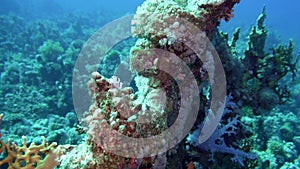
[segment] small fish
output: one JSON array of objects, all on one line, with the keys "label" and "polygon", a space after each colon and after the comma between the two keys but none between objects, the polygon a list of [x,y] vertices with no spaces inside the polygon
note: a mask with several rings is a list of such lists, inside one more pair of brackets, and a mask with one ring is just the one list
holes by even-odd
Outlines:
[{"label": "small fish", "polygon": [[190,161],[187,165],[187,169],[194,169],[195,167],[194,163],[192,162],[194,161]]}]

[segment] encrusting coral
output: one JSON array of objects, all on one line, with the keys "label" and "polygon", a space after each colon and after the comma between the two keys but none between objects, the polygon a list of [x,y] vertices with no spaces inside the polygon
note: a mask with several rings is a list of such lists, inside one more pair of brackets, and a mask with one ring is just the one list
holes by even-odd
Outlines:
[{"label": "encrusting coral", "polygon": [[[128,87],[122,89],[122,84],[117,77],[113,77],[110,79],[105,78],[97,72],[94,72],[91,79],[88,84],[90,90],[90,94],[94,102],[90,107],[89,112],[86,112],[81,122],[88,136],[88,140],[75,148],[68,154],[77,156],[73,158],[63,158],[61,162],[61,168],[70,168],[67,164],[72,163],[73,167],[96,168],[100,169],[113,168],[135,168],[139,166],[152,166],[158,157],[148,158],[138,159],[134,156],[130,157],[122,157],[106,150],[119,151],[127,151],[127,154],[131,154],[138,146],[126,144],[122,144],[118,138],[119,137],[114,137],[117,133],[134,138],[141,137],[146,137],[150,134],[157,134],[164,129],[165,116],[161,115],[156,116],[160,118],[155,119],[155,123],[139,123],[137,118],[144,115],[155,115],[155,113],[151,113],[147,107],[157,106],[157,113],[164,113],[163,109],[159,109],[157,102],[152,102],[150,97],[144,104],[133,91],[133,89]],[[156,101],[156,96],[157,91],[152,93],[152,101]],[[156,147],[150,147],[151,150]],[[153,120],[156,117],[152,117]],[[113,145],[113,147],[108,146]]]}]

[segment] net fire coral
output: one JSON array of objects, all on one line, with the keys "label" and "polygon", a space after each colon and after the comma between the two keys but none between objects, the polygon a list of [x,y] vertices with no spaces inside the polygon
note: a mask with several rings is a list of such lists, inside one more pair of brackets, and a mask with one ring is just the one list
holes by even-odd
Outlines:
[{"label": "net fire coral", "polygon": [[31,143],[29,147],[27,147],[26,138],[25,136],[22,137],[23,141],[22,146],[17,146],[13,141],[11,144],[10,138],[7,143],[6,145],[1,139],[0,142],[1,146],[0,153],[4,153],[3,152],[5,149],[7,153],[7,157],[1,161],[0,162],[0,166],[7,163],[9,165],[7,169],[38,169],[53,168],[59,164],[56,160],[55,148],[57,144],[54,141],[53,143],[49,145],[46,141],[45,137],[42,137],[42,143],[39,145],[34,144],[36,143]]}]

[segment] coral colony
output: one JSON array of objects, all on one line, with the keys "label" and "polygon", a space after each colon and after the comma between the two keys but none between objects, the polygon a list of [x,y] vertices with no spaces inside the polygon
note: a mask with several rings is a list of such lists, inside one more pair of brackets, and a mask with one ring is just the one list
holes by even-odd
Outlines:
[{"label": "coral colony", "polygon": [[[248,37],[247,49],[241,52],[237,42],[240,36],[240,29],[236,30],[231,41],[228,35],[218,30],[221,20],[229,21],[233,16],[233,8],[240,0],[146,0],[137,10],[131,22],[132,35],[135,39],[117,50],[108,53],[103,61],[113,61],[99,66],[98,72],[92,72],[87,86],[92,102],[79,119],[79,125],[74,112],[63,115],[58,113],[42,117],[38,125],[25,120],[17,119],[17,113],[1,114],[2,127],[1,154],[0,164],[10,169],[43,169],[47,168],[74,169],[140,169],[227,168],[295,168],[300,166],[299,154],[296,149],[299,145],[299,130],[296,129],[297,116],[291,113],[279,115],[276,111],[275,107],[288,101],[291,97],[289,86],[280,83],[286,75],[291,75],[290,79],[295,79],[297,58],[293,56],[293,41],[288,45],[281,45],[271,49],[271,54],[265,51],[266,38],[268,32],[264,24],[266,16],[265,9],[259,16]],[[35,56],[36,65],[33,70],[16,66],[5,69],[20,78],[14,79],[3,73],[0,78],[11,84],[23,83],[25,87],[19,86],[19,95],[26,96],[26,86],[45,86],[42,92],[33,87],[30,94],[39,102],[48,104],[35,104],[30,110],[36,113],[40,111],[49,111],[51,103],[57,106],[56,112],[62,112],[66,110],[70,101],[70,75],[66,75],[71,69],[83,44],[83,40],[75,40],[71,42],[59,42],[55,36],[60,26],[44,25],[40,22],[35,31],[35,50],[38,54],[28,56]],[[12,138],[5,141],[10,134],[4,125],[14,126],[17,120],[32,126],[32,130],[36,130],[46,136],[33,138],[28,143],[28,138],[34,134],[26,131],[21,142],[12,142]],[[127,66],[134,75],[134,83],[124,85],[120,77],[112,76],[116,68],[115,64],[127,61]],[[206,123],[214,108],[209,106],[214,103],[214,97],[226,96],[219,103],[223,108],[215,127],[205,127]],[[73,24],[63,36],[74,36],[79,33],[83,37],[89,28]],[[265,133],[274,133],[279,130],[270,126],[272,123],[285,123],[280,129],[284,134],[277,134],[267,137]],[[173,124],[177,125],[177,130],[172,131],[173,137],[159,138]],[[134,140],[142,139],[146,140],[152,136],[157,139],[143,147]],[[222,63],[222,72],[210,65],[216,64],[216,52]],[[293,127],[298,131],[297,138],[287,131]],[[40,93],[49,94],[59,92],[51,98],[42,97]],[[189,123],[188,119],[194,121],[190,129],[184,133]],[[209,133],[208,137],[203,139],[202,129]],[[197,110],[195,116],[188,117],[193,110]],[[125,53],[130,57],[126,59],[119,57]],[[46,31],[49,39],[41,39]],[[21,57],[15,54],[11,62]],[[40,78],[25,78],[42,74]],[[29,49],[19,49],[21,54]],[[20,112],[27,112],[24,105]],[[223,73],[221,78],[212,78]],[[124,143],[123,137],[131,141]],[[214,84],[221,90],[214,90]],[[26,71],[26,76],[18,76]],[[3,51],[8,49],[4,49],[8,44],[1,47]],[[197,44],[193,39],[201,40]],[[6,99],[13,98],[7,94]],[[37,118],[32,114],[29,118]],[[8,86],[5,91],[11,91]],[[160,150],[169,147],[167,151]],[[283,118],[290,119],[286,122]],[[61,94],[65,92],[69,95]]]}]

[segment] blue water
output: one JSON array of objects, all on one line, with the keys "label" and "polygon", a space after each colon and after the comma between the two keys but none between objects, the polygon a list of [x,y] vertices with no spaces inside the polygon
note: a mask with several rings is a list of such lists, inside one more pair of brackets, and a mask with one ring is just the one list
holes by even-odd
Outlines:
[{"label": "blue water", "polygon": [[[83,0],[16,0],[0,0],[0,14],[17,13],[24,17],[35,18],[50,16],[55,16],[55,14],[67,13],[74,11],[113,11],[117,13],[134,13],[136,9],[144,0],[124,1],[126,0],[112,0],[108,1],[90,0],[88,2]],[[300,13],[299,9],[300,3],[299,1],[291,0],[282,1],[276,0],[241,0],[240,4],[235,6],[234,18],[230,22],[230,27],[254,24],[257,17],[260,13],[264,5],[267,7],[267,13],[268,17],[266,24],[271,28],[278,31],[284,39],[293,38],[297,41],[300,37],[300,26],[299,19]]]},{"label": "blue water", "polygon": [[[266,6],[267,17],[266,22],[267,27],[273,30],[278,32],[281,37],[286,41],[291,38],[293,38],[298,45],[300,43],[300,24],[299,20],[300,14],[299,5],[300,7],[300,1],[288,0],[284,1],[276,0],[241,0],[240,4],[236,5],[234,9],[234,16],[226,28],[230,27],[232,28],[240,26],[247,26],[255,24],[257,16],[261,13],[263,6]],[[224,23],[223,27],[226,27],[227,23]],[[299,45],[296,46],[299,51]]]},{"label": "blue water", "polygon": [[102,1],[92,0],[88,1],[80,0],[73,0],[75,1],[69,0],[26,0],[22,1],[16,0],[1,0],[0,13],[5,14],[10,12],[14,12],[24,16],[24,17],[28,17],[33,16],[38,17],[53,16],[74,11],[86,11],[84,12],[91,11],[111,11],[125,13],[134,13],[137,6],[143,2],[142,0],[132,1],[113,0],[109,1]]},{"label": "blue water", "polygon": [[[15,13],[22,15],[24,17],[29,17],[33,16],[37,17],[53,15],[75,11],[98,11],[105,10],[118,12],[125,13],[134,13],[136,9],[143,1],[143,0],[126,1],[122,0],[112,0],[108,1],[90,0],[88,2],[83,0],[13,0],[1,0],[0,14]],[[300,36],[299,29],[300,31],[300,24],[298,20],[300,16],[299,6],[300,2],[292,0],[287,0],[283,2],[278,0],[241,0],[240,4],[236,5],[234,9],[234,17],[230,23],[231,26],[240,24],[253,24],[255,20],[260,13],[264,5],[267,7],[267,12],[268,18],[266,22],[268,26],[279,31],[285,39],[286,38],[292,37],[296,38]]]},{"label": "blue water", "polygon": [[[0,0],[0,14],[15,13],[26,18],[37,18],[53,16],[57,16],[71,12],[78,11],[111,11],[116,13],[116,18],[122,14],[130,13],[133,14],[138,6],[144,1],[142,0],[127,1],[123,0],[112,0],[108,1],[90,0],[88,2],[83,0],[15,0]],[[266,23],[269,27],[278,32],[281,37],[285,40],[292,38],[299,44],[300,42],[300,23],[299,21],[300,13],[299,9],[300,3],[299,1],[291,0],[282,1],[278,0],[242,0],[239,4],[234,7],[234,18],[231,19],[229,26],[223,25],[228,32],[232,28],[236,27],[253,25],[257,17],[262,10],[263,6],[266,6],[267,10],[267,18]]]}]

